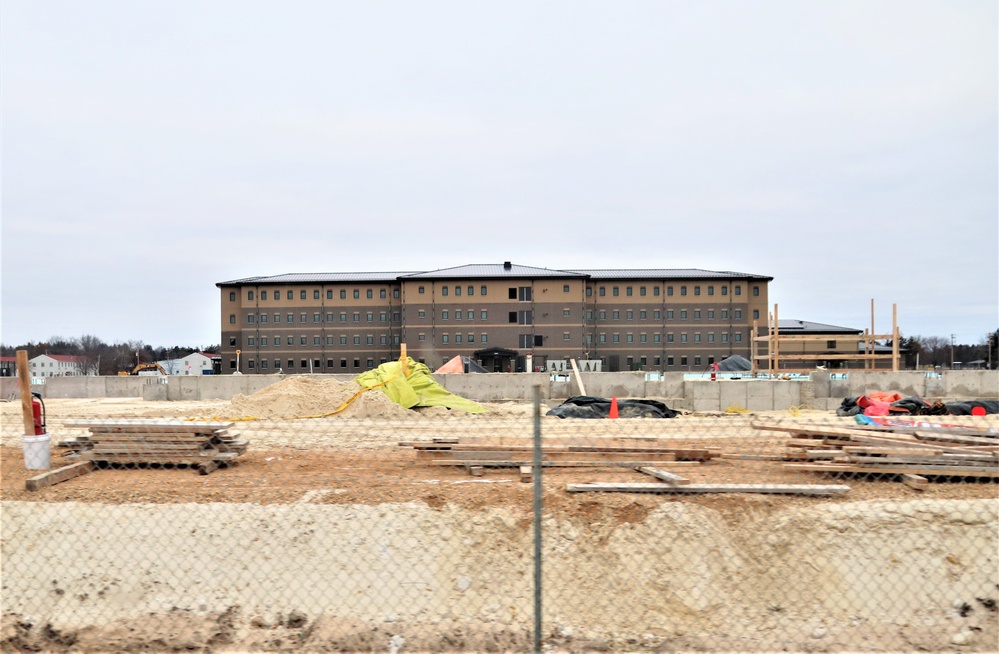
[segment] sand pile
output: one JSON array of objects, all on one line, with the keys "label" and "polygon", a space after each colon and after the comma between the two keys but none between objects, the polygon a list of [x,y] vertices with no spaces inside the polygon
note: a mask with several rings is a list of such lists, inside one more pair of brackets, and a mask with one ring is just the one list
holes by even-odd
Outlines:
[{"label": "sand pile", "polygon": [[[274,419],[287,419],[322,416],[334,412],[361,390],[361,386],[354,382],[343,382],[333,379],[318,379],[302,376],[294,376],[273,384],[251,395],[236,395],[227,406],[219,412],[218,417],[225,419],[249,418]],[[350,403],[337,417],[374,418],[397,418],[410,416],[413,412],[395,403],[378,389],[363,392]]]}]

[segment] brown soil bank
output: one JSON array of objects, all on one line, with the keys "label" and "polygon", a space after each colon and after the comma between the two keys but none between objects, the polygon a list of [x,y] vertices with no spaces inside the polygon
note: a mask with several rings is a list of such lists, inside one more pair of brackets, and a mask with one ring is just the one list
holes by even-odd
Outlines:
[{"label": "brown soil bank", "polygon": [[[5,651],[530,651],[533,599],[531,511],[489,507],[476,511],[449,504],[434,509],[422,502],[363,505],[325,503],[318,493],[294,504],[124,504],[8,502],[3,506],[3,647]],[[833,651],[929,650],[994,651],[999,638],[997,615],[999,500],[881,501],[778,506],[747,501],[736,513],[687,502],[666,502],[628,517],[621,512],[544,519],[543,625],[546,644],[565,651],[784,650]]]}]

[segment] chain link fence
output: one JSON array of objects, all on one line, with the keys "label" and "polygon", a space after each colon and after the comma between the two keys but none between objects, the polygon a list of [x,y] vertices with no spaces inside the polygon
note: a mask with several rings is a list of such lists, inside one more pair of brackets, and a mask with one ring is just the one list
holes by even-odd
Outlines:
[{"label": "chain link fence", "polygon": [[616,399],[597,408],[619,417],[582,418],[547,415],[560,401],[485,404],[485,413],[401,408],[371,393],[335,416],[298,418],[314,410],[272,391],[270,411],[223,402],[142,402],[138,399],[49,401],[49,470],[29,469],[17,402],[2,406],[2,647],[4,651],[68,651],[339,652],[996,651],[999,637],[999,500],[997,496],[997,416],[921,416],[872,425],[803,406],[764,414],[738,410],[650,418],[648,407]]}]

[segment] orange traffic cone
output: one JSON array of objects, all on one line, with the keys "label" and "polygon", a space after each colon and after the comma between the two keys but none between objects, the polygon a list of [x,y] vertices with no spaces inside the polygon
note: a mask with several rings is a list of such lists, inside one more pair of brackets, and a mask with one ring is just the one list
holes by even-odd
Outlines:
[{"label": "orange traffic cone", "polygon": [[615,419],[619,418],[618,404],[616,397],[612,397],[609,412],[608,419]]}]

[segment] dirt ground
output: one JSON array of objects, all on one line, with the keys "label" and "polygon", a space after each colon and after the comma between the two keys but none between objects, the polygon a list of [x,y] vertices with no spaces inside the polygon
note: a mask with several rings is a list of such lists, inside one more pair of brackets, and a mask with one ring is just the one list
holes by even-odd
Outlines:
[{"label": "dirt ground", "polygon": [[[723,454],[704,464],[678,465],[672,471],[698,483],[846,484],[850,492],[833,497],[739,494],[672,495],[566,492],[566,483],[652,480],[632,470],[608,468],[546,468],[543,477],[543,511],[556,533],[584,529],[568,546],[579,549],[564,574],[596,575],[618,540],[690,520],[712,528],[691,538],[714,551],[722,541],[733,550],[714,564],[723,568],[761,556],[745,549],[793,549],[805,560],[834,532],[860,540],[847,546],[879,558],[882,541],[892,557],[903,551],[930,555],[923,546],[895,542],[900,507],[917,506],[922,528],[940,534],[940,548],[959,553],[966,573],[941,577],[947,593],[933,601],[932,618],[854,625],[835,637],[837,620],[786,611],[777,579],[764,589],[724,588],[725,574],[713,589],[673,589],[678,607],[654,615],[616,616],[597,600],[571,620],[557,615],[546,642],[565,651],[656,651],[683,649],[775,649],[781,641],[795,649],[947,649],[959,644],[961,651],[991,651],[999,631],[994,611],[978,606],[973,625],[951,615],[956,597],[988,600],[998,592],[996,569],[996,484],[954,479],[934,482],[919,492],[890,477],[837,477],[785,469],[780,462],[760,459],[784,452],[787,433],[752,429],[751,423],[849,425],[851,420],[808,410],[750,414],[683,415],[673,420],[540,420],[544,438],[579,444],[622,438],[665,439],[677,447],[710,447]],[[249,447],[235,465],[203,475],[187,467],[109,467],[30,493],[24,481],[39,473],[23,468],[19,402],[0,403],[0,494],[7,522],[32,513],[30,506],[120,508],[123,522],[136,520],[135,508],[159,506],[165,514],[232,505],[234,518],[221,519],[211,547],[227,534],[245,543],[237,517],[278,510],[333,512],[350,518],[370,507],[405,521],[441,520],[441,528],[463,532],[467,560],[482,558],[481,567],[457,577],[486,577],[488,570],[523,564],[523,550],[529,551],[533,485],[521,482],[517,469],[492,468],[477,478],[461,467],[433,466],[405,444],[441,438],[507,443],[532,436],[534,407],[521,403],[486,404],[486,414],[461,414],[442,409],[406,410],[370,393],[336,416],[319,417],[341,406],[353,389],[332,386],[321,392],[291,380],[284,387],[231,402],[145,402],[132,398],[47,400],[46,404],[54,468],[62,464],[58,442],[87,432],[63,426],[76,419],[183,418],[230,420]],[[78,607],[77,624],[59,624],[55,608],[41,624],[25,623],[27,609],[44,605],[26,580],[5,580],[2,648],[9,652],[42,647],[58,651],[146,651],[186,649],[204,651],[523,651],[528,646],[522,620],[496,618],[491,604],[484,604],[472,628],[448,607],[427,606],[390,627],[371,628],[371,615],[354,615],[353,622],[329,621],[330,607],[302,600],[280,612],[248,595],[238,609],[220,590],[218,601],[192,599],[181,628],[155,609],[156,594],[141,594],[129,610],[99,605],[91,613]],[[728,592],[733,604],[726,618],[749,634],[762,628],[806,630],[804,636],[754,640],[733,626],[726,637],[708,617]],[[68,589],[87,587],[86,574],[53,559],[49,571]],[[876,507],[869,534],[856,534],[854,527],[829,528],[829,523],[857,524],[856,507]],[[635,602],[661,594],[675,582],[645,579],[633,589]],[[895,592],[890,587],[851,600],[858,616]],[[693,551],[669,554],[660,564],[681,569],[703,556]],[[944,416],[937,420],[989,427],[999,426],[996,416],[960,418]],[[789,523],[803,534],[792,546],[765,534],[787,529]],[[5,569],[22,553],[4,527]],[[945,507],[984,507],[985,521],[951,516],[967,509]],[[821,557],[808,569],[781,573],[829,576]],[[529,605],[530,594],[517,584],[503,592]],[[615,630],[644,633],[638,641],[616,641]],[[84,526],[72,526],[66,537],[93,538]],[[108,612],[117,619],[108,627],[89,624]],[[630,553],[654,546],[654,539],[621,550]],[[912,615],[924,616],[928,606],[913,604]],[[976,536],[960,537],[962,519]],[[645,556],[653,560],[668,554],[652,548]],[[442,637],[442,628],[460,631],[461,637]],[[286,530],[274,528],[271,537],[280,542]],[[143,608],[144,622],[128,611]],[[502,516],[497,526],[483,516]],[[163,640],[162,632],[185,634]],[[775,574],[765,565],[758,575]]]}]

